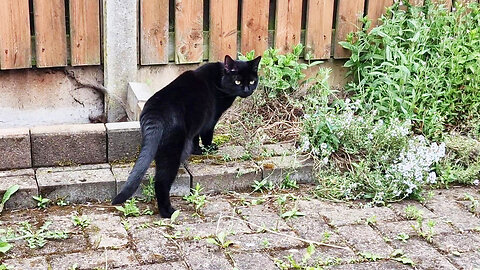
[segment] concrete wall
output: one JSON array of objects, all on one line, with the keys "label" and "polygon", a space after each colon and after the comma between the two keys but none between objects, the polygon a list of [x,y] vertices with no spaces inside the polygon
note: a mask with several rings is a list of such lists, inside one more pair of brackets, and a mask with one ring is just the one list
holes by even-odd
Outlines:
[{"label": "concrete wall", "polygon": [[[0,71],[0,128],[13,127],[29,127],[48,124],[89,123],[89,116],[97,116],[103,113],[104,109],[103,94],[100,93],[90,88],[84,87],[71,76],[67,76],[63,68],[55,69],[26,69],[20,70]],[[103,73],[101,67],[72,68],[72,70],[80,82],[103,85]]]}]

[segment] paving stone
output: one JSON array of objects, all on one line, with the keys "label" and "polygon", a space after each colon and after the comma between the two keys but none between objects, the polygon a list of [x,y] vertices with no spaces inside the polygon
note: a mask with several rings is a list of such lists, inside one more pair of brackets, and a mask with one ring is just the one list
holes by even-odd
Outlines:
[{"label": "paving stone", "polygon": [[189,265],[192,270],[218,270],[231,269],[233,268],[228,260],[227,260],[225,255],[219,247],[208,243],[204,240],[197,241],[191,241],[182,243],[182,248],[185,254],[189,254],[185,258]]},{"label": "paving stone", "polygon": [[31,129],[32,158],[34,167],[80,164],[105,163],[107,160],[106,133],[104,124],[76,124],[74,125],[62,125],[35,127]]},{"label": "paving stone", "polygon": [[408,206],[412,206],[419,210],[422,214],[422,216],[426,219],[430,219],[437,218],[436,214],[432,212],[420,203],[418,201],[414,201],[406,200],[408,201],[402,201],[397,203],[393,203],[389,206],[396,214],[405,219],[407,219],[406,215],[405,210]]},{"label": "paving stone", "polygon": [[474,251],[465,253],[460,253],[462,254],[458,255],[449,254],[448,256],[453,263],[460,269],[480,269],[480,251],[478,250]]},{"label": "paving stone", "polygon": [[62,254],[50,256],[49,260],[51,268],[56,270],[71,269],[72,266],[76,264],[79,269],[84,269],[105,268],[107,265],[107,269],[138,264],[132,251],[127,249],[121,250],[112,250],[104,249],[106,250],[89,251],[78,253]]},{"label": "paving stone", "polygon": [[426,207],[430,209],[442,220],[446,222],[450,222],[454,226],[461,231],[465,231],[474,230],[480,227],[480,219],[476,217],[471,213],[461,207],[453,201],[443,196],[437,196],[431,200],[426,203]]},{"label": "paving stone", "polygon": [[155,264],[140,265],[124,267],[116,268],[114,269],[121,270],[186,270],[188,269],[185,264],[186,263],[180,262],[165,262],[167,263]]},{"label": "paving stone", "polygon": [[121,223],[121,218],[118,216],[114,216],[110,213],[105,214],[84,214],[89,218],[91,222],[90,226],[85,229],[86,234],[87,233],[90,245],[95,248],[118,248],[124,246],[128,244],[128,235]]},{"label": "paving stone", "polygon": [[305,216],[287,220],[287,224],[291,226],[302,238],[319,242],[332,243],[344,243],[345,241],[341,236],[334,232],[334,230],[321,219],[312,218],[308,215]]},{"label": "paving stone", "polygon": [[[176,179],[172,185],[170,192],[170,196],[181,196],[188,195],[190,191],[190,180],[189,175],[181,167],[178,173]],[[116,181],[116,185],[117,193],[119,193],[126,182],[131,171],[133,167],[133,164],[124,164],[122,165],[116,165],[112,166],[112,170],[114,177]],[[143,190],[142,185],[147,185],[149,182],[149,177],[154,177],[155,173],[155,167],[150,167],[147,171],[145,175],[142,180],[142,184],[140,186],[134,194],[135,197],[144,198],[142,191]]]},{"label": "paving stone", "polygon": [[230,255],[235,263],[235,267],[239,270],[258,270],[260,266],[262,270],[270,270],[279,269],[275,265],[273,261],[266,255],[261,253],[234,253]]},{"label": "paving stone", "polygon": [[371,269],[380,270],[389,270],[396,269],[394,270],[412,269],[412,268],[395,261],[385,261],[381,260],[383,261],[365,263],[351,264],[335,266],[333,266],[328,269],[341,270],[373,270]]},{"label": "paving stone", "polygon": [[219,222],[211,222],[201,223],[187,224],[177,225],[175,228],[176,231],[180,231],[182,233],[181,237],[191,239],[198,237],[199,238],[213,237],[222,232],[228,233],[228,235],[243,234],[252,232],[248,227],[245,222],[235,219],[223,219]]},{"label": "paving stone", "polygon": [[349,225],[347,226],[343,226],[338,228],[338,233],[344,237],[350,245],[351,245],[361,253],[363,252],[367,252],[384,257],[388,256],[392,253],[393,249],[388,245],[384,241],[381,235],[374,230],[368,225]]},{"label": "paving stone", "polygon": [[298,184],[299,183],[314,183],[315,179],[313,173],[313,161],[309,159],[304,156],[282,156],[278,157],[273,157],[266,159],[261,162],[261,166],[263,169],[263,178],[276,183],[280,183],[288,177],[292,180],[296,180]]},{"label": "paving stone", "polygon": [[36,202],[32,198],[32,196],[38,196],[38,192],[37,183],[35,179],[34,172],[32,169],[23,169],[19,170],[11,171],[6,171],[0,172],[0,197],[1,199],[8,188],[14,185],[19,185],[19,190],[11,196],[11,198],[7,201],[5,205],[5,209],[13,209],[32,208],[36,206]]},{"label": "paving stone", "polygon": [[140,128],[140,123],[137,121],[133,121],[131,122],[123,122],[107,123],[105,124],[106,128],[108,145],[108,162],[118,162],[135,161],[140,151],[141,147],[142,138]]},{"label": "paving stone", "polygon": [[274,212],[276,210],[270,209],[268,205],[255,205],[247,207],[237,207],[237,212],[246,220],[251,223],[248,226],[255,231],[260,231],[264,228],[281,231],[292,230],[283,219],[279,215]]},{"label": "paving stone", "polygon": [[23,168],[27,168],[31,167],[31,163],[32,159],[31,155],[30,132],[28,128],[2,128],[0,131],[0,156],[2,157],[0,160],[0,170],[13,169]]},{"label": "paving stone", "polygon": [[36,175],[40,193],[44,197],[52,199],[62,198],[74,203],[83,203],[89,201],[102,201],[111,200],[115,195],[115,180],[110,169],[89,169],[81,170],[81,167],[75,167],[80,170],[64,171],[57,172],[46,169],[38,169]]},{"label": "paving stone", "polygon": [[228,201],[219,199],[217,199],[213,201],[207,201],[205,205],[203,206],[201,210],[203,215],[207,220],[211,220],[213,221],[217,220],[221,217],[228,216],[236,216],[234,208],[232,207]]},{"label": "paving stone", "polygon": [[24,258],[20,259],[9,259],[4,261],[3,264],[4,264],[11,267],[11,269],[20,270],[41,270],[48,269],[48,265],[45,257],[43,256],[41,257]]},{"label": "paving stone", "polygon": [[279,249],[288,249],[304,247],[306,244],[303,242],[291,237],[298,237],[292,232],[285,232],[281,235],[266,232],[268,233],[244,234],[234,235],[227,239],[233,242],[232,250],[235,251],[247,252]]},{"label": "paving stone", "polygon": [[396,214],[390,209],[386,207],[371,207],[373,208],[351,209],[347,209],[339,211],[331,211],[329,210],[321,211],[320,214],[325,216],[328,220],[328,223],[334,226],[340,226],[356,224],[365,224],[366,220],[375,216],[377,223],[380,223],[389,221],[393,221],[397,219]]},{"label": "paving stone", "polygon": [[136,247],[136,254],[142,264],[160,263],[170,261],[178,261],[180,258],[180,252],[175,244],[165,237],[164,234],[169,234],[166,228],[155,226],[151,227],[145,228],[138,228],[129,230],[129,233],[132,237],[133,242]]},{"label": "paving stone", "polygon": [[228,157],[233,160],[237,160],[241,158],[244,154],[245,152],[245,148],[241,146],[220,146],[215,156],[219,156],[217,158],[223,159],[224,157]]},{"label": "paving stone", "polygon": [[190,164],[189,168],[193,175],[193,187],[198,183],[204,188],[203,193],[216,193],[235,190],[243,190],[251,187],[255,180],[260,181],[262,176],[260,171],[253,162],[244,162],[240,163],[218,165],[198,164]]},{"label": "paving stone", "polygon": [[[312,255],[310,259],[307,260],[306,264],[309,266],[327,266],[332,265],[341,264],[355,260],[359,259],[357,255],[349,248],[344,249],[328,247],[324,246],[316,246],[315,251]],[[296,262],[302,262],[304,257],[307,252],[307,248],[302,248],[298,249],[294,249],[273,252],[271,256],[285,261],[286,256],[292,256]]]},{"label": "paving stone", "polygon": [[[375,225],[380,231],[390,239],[395,240],[400,233],[404,233],[410,236],[410,237],[419,235],[414,229],[413,226],[418,227],[417,221],[411,220],[405,220],[403,221],[388,222]],[[453,228],[448,224],[440,220],[433,220],[436,222],[433,231],[435,236],[434,237],[440,234],[454,233]],[[424,220],[422,228],[426,231],[428,229],[426,223],[427,225],[428,220]]]},{"label": "paving stone", "polygon": [[415,264],[415,267],[422,269],[452,269],[452,270],[456,269],[446,258],[433,247],[423,240],[415,239],[411,239],[406,242],[407,243],[399,242],[394,243],[396,248],[403,250],[405,256],[413,260]]},{"label": "paving stone", "polygon": [[275,144],[270,144],[262,145],[261,148],[262,152],[262,156],[270,157],[275,156],[286,156],[293,155],[296,151],[296,150],[295,146],[291,143],[279,143]]},{"label": "paving stone", "polygon": [[433,238],[433,244],[440,250],[447,253],[458,252],[463,252],[474,251],[480,247],[480,234],[476,233],[469,232],[464,234],[453,234],[441,235]]},{"label": "paving stone", "polygon": [[[341,203],[337,203],[318,200],[317,199],[307,200],[300,199],[296,201],[298,209],[302,212],[307,216],[315,218],[319,220],[324,219],[324,213],[337,213],[335,212],[350,210],[345,204]],[[325,223],[325,221],[322,222]]]}]

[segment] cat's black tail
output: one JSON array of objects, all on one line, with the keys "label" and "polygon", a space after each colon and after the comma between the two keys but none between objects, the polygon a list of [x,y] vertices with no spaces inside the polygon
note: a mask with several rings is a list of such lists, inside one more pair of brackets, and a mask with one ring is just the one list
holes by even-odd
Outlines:
[{"label": "cat's black tail", "polygon": [[161,129],[153,128],[149,130],[147,127],[147,131],[144,133],[143,138],[141,150],[138,158],[127,180],[120,193],[112,200],[112,204],[120,204],[124,202],[132,196],[138,188],[145,174],[156,154],[161,138]]}]

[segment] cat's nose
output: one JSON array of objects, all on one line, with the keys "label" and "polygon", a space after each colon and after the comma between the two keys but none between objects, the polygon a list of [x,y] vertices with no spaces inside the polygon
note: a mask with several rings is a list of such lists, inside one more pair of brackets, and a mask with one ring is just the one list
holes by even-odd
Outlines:
[{"label": "cat's nose", "polygon": [[247,86],[244,87],[244,92],[249,93],[250,91],[249,87]]}]

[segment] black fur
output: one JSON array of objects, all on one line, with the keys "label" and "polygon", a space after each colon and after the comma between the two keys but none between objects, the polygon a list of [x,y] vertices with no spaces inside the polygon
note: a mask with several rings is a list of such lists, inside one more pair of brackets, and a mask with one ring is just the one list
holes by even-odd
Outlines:
[{"label": "black fur", "polygon": [[205,147],[212,146],[214,128],[220,117],[232,104],[237,96],[244,98],[252,94],[258,83],[257,71],[260,57],[250,61],[236,61],[227,55],[224,63],[219,62],[206,64],[193,71],[188,71],[182,74],[171,83],[155,94],[147,101],[140,117],[140,121],[143,140],[140,154],[121,192],[113,199],[112,204],[119,204],[125,202],[137,190],[144,175],[153,159],[156,163],[155,186],[156,197],[161,217],[170,217],[174,210],[170,204],[169,192],[181,163],[188,158],[191,153],[201,153],[199,142],[200,137]]}]

